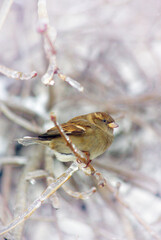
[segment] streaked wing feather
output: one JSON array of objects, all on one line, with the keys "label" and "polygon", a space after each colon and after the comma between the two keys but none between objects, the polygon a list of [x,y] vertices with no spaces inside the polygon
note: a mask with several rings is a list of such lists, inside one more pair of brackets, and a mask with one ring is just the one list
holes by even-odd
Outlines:
[{"label": "streaked wing feather", "polygon": [[[85,132],[85,128],[81,126],[77,125],[73,125],[71,122],[71,124],[69,123],[65,123],[61,125],[61,126],[66,134],[69,135],[83,135]],[[54,127],[50,129],[45,133],[37,137],[40,139],[44,139],[45,140],[58,137],[60,136],[60,134],[57,128],[55,127]]]}]

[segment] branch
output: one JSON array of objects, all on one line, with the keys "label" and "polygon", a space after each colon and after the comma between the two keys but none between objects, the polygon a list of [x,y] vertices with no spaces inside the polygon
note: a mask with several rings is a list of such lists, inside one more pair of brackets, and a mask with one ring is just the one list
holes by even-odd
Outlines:
[{"label": "branch", "polygon": [[129,182],[134,185],[147,191],[155,195],[159,195],[160,197],[161,193],[160,188],[161,188],[159,183],[151,177],[137,171],[131,170],[124,167],[116,166],[116,164],[111,164],[109,163],[103,164],[99,162],[96,162],[94,163],[96,167],[104,169],[104,170],[112,172],[118,175],[119,177],[120,178]]},{"label": "branch", "polygon": [[20,72],[16,70],[11,69],[4,66],[0,65],[0,73],[1,73],[6,76],[10,78],[22,80],[29,80],[37,76],[37,72],[35,71],[30,72],[32,73],[26,73]]},{"label": "branch", "polygon": [[41,204],[60,188],[67,180],[69,180],[73,173],[77,171],[78,169],[78,167],[76,163],[72,163],[70,167],[58,178],[48,186],[44,192],[33,202],[23,214],[18,216],[18,218],[17,218],[6,227],[1,230],[0,231],[0,235],[2,235],[13,229],[18,225],[23,222],[31,216],[41,205]]},{"label": "branch", "polygon": [[18,156],[9,156],[5,157],[0,157],[0,168],[1,166],[2,165],[26,165],[27,161],[27,158],[26,157]]},{"label": "branch", "polygon": [[54,75],[56,75],[62,80],[66,82],[71,86],[81,92],[82,92],[84,91],[84,87],[78,82],[70,77],[67,76],[62,73],[59,68],[57,64],[56,53],[55,46],[54,46],[56,39],[57,33],[55,28],[51,27],[49,23],[49,19],[46,4],[46,0],[39,0],[38,3],[38,16],[39,20],[38,27],[38,32],[42,34],[43,34],[44,40],[44,48],[46,55],[49,60],[49,63],[48,68],[46,72],[42,77],[41,81],[46,85],[54,85],[55,83],[54,79]]},{"label": "branch", "polygon": [[85,200],[91,197],[91,195],[92,195],[96,192],[96,188],[94,187],[93,187],[87,191],[83,192],[77,192],[70,190],[67,186],[63,185],[62,187],[65,192],[69,195],[77,199],[81,199]]}]

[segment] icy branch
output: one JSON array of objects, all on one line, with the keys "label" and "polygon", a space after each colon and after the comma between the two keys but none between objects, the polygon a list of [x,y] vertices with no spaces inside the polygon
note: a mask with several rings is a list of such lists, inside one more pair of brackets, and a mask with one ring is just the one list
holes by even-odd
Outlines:
[{"label": "icy branch", "polygon": [[69,195],[77,199],[82,199],[84,200],[89,198],[96,192],[96,188],[94,187],[93,187],[87,191],[83,192],[76,192],[71,190],[67,187],[64,185],[62,187],[65,192]]},{"label": "icy branch", "polygon": [[76,163],[72,163],[70,167],[58,178],[48,186],[44,192],[30,205],[26,211],[12,222],[6,227],[0,230],[0,235],[2,235],[13,229],[18,225],[23,222],[29,217],[40,207],[42,203],[54,193],[56,192],[58,188],[59,188],[68,180],[69,180],[73,173],[77,171],[78,169],[78,167]]},{"label": "icy branch", "polygon": [[57,64],[56,55],[56,50],[54,45],[56,40],[57,33],[55,28],[50,26],[49,21],[48,13],[47,11],[46,0],[39,0],[38,3],[38,15],[39,19],[38,26],[38,32],[42,34],[43,34],[44,40],[44,49],[47,57],[49,61],[48,69],[47,69],[46,73],[42,76],[41,81],[46,85],[53,85],[55,84],[54,77],[56,75],[62,80],[66,82],[71,86],[81,92],[83,92],[84,88],[83,87],[80,83],[73,79],[61,73],[61,72]]},{"label": "icy branch", "polygon": [[0,73],[1,73],[10,78],[21,80],[29,80],[37,76],[37,72],[35,71],[30,72],[32,73],[25,73],[14,70],[1,65],[0,66]]}]

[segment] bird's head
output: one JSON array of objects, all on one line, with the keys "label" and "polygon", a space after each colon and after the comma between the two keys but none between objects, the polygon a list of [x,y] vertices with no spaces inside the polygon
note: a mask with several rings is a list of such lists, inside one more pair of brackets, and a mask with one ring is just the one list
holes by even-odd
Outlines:
[{"label": "bird's head", "polygon": [[118,125],[110,115],[104,112],[96,112],[92,114],[92,120],[95,125],[99,126],[102,130],[109,131],[112,133],[113,133],[113,129],[118,127]]}]

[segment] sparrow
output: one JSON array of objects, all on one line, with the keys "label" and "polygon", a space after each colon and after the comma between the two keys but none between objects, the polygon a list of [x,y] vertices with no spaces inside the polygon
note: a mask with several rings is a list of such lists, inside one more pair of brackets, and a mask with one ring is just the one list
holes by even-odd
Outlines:
[{"label": "sparrow", "polygon": [[[64,130],[65,134],[69,136],[73,144],[87,156],[90,161],[94,159],[105,152],[109,147],[112,143],[114,138],[113,132],[114,128],[118,128],[118,125],[110,115],[104,112],[95,112],[84,115],[78,116],[72,119],[65,123],[61,124],[61,126]],[[56,157],[59,161],[65,162],[72,161],[76,161],[76,157],[71,150],[67,145],[65,141],[58,131],[57,127],[53,127],[45,133],[35,137],[31,137],[27,136],[18,140],[19,143],[26,146],[32,144],[40,144],[45,145],[49,147],[53,150]]]}]

